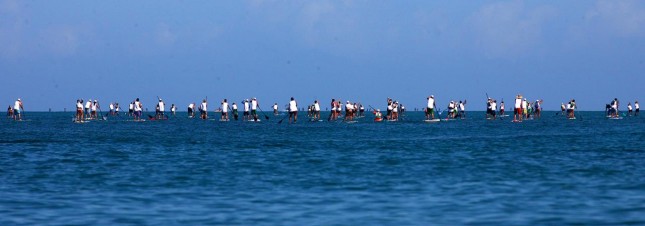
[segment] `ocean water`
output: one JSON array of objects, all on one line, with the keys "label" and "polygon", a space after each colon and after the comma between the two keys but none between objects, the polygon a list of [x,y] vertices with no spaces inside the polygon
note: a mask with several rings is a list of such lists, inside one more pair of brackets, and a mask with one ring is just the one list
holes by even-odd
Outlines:
[{"label": "ocean water", "polygon": [[297,124],[277,123],[282,115],[259,123],[207,121],[187,118],[183,112],[167,121],[131,122],[118,117],[84,124],[71,123],[71,113],[28,113],[24,122],[0,121],[0,225],[276,225],[436,225],[482,224],[499,225],[622,224],[645,224],[645,120],[643,116],[612,120],[604,118],[603,112],[580,112],[577,120],[567,120],[553,112],[545,112],[540,120],[512,123],[508,117],[502,120],[483,120],[483,112],[468,112],[469,119],[435,123],[422,122],[423,112],[408,112],[402,121],[373,123],[370,115],[352,124],[340,122],[307,122],[303,116]]}]

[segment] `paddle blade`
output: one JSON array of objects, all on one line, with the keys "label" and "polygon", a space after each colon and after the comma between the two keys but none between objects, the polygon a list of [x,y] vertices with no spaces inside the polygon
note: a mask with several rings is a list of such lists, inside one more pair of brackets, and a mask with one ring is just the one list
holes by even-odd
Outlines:
[{"label": "paddle blade", "polygon": [[265,119],[268,120],[269,120],[269,117],[265,115]]}]

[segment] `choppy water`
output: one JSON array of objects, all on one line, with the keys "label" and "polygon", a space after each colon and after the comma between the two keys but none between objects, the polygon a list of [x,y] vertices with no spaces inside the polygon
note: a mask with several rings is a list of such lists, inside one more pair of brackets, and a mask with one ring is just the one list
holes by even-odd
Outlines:
[{"label": "choppy water", "polygon": [[166,121],[128,122],[117,118],[83,124],[72,124],[70,113],[32,113],[26,116],[32,121],[18,122],[2,121],[0,141],[0,225],[43,224],[71,224],[92,225],[137,224],[160,225],[176,224],[275,225],[409,225],[482,223],[499,225],[520,224],[645,224],[645,121],[642,117],[628,117],[622,120],[606,120],[601,112],[584,112],[575,120],[567,120],[548,111],[541,120],[512,123],[507,120],[484,121],[482,112],[471,112],[467,120],[424,124],[422,112],[410,112],[400,123],[373,123],[369,116],[355,124],[301,121],[294,125],[277,124],[279,117],[259,123],[206,121],[179,117]]}]

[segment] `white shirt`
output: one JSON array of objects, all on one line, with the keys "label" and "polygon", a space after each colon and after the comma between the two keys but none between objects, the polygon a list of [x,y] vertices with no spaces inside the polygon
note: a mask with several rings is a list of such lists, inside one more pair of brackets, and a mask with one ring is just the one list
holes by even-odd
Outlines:
[{"label": "white shirt", "polygon": [[528,108],[527,107],[527,101],[522,101],[521,103],[521,107],[524,109]]},{"label": "white shirt", "polygon": [[522,100],[520,98],[516,98],[515,103],[515,108],[521,108]]},{"label": "white shirt", "polygon": [[491,110],[496,111],[497,109],[497,104],[494,102],[492,102],[491,105]]},{"label": "white shirt", "polygon": [[354,106],[351,104],[346,104],[345,108],[347,109],[345,110],[354,110]]},{"label": "white shirt", "polygon": [[451,102],[450,104],[449,102],[449,108],[454,108],[455,104]]},{"label": "white shirt", "polygon": [[88,101],[87,103],[86,101],[85,108],[89,109],[91,106],[91,102]]},{"label": "white shirt", "polygon": [[392,112],[398,112],[398,105],[393,105],[392,110]]},{"label": "white shirt", "polygon": [[176,111],[176,106],[172,106],[171,109],[172,112]]},{"label": "white shirt", "polygon": [[130,110],[134,109],[134,105],[131,103],[130,102],[129,107]]},{"label": "white shirt", "polygon": [[430,98],[429,97],[428,102],[427,108],[433,109],[434,107],[435,102],[434,98]]},{"label": "white shirt", "polygon": [[137,100],[134,104],[134,110],[137,111],[142,111],[140,102],[138,101]]},{"label": "white shirt", "polygon": [[504,103],[501,103],[500,108],[500,110],[504,110]]},{"label": "white shirt", "polygon": [[273,108],[274,110],[278,110],[278,105],[274,104]]},{"label": "white shirt", "polygon": [[233,111],[234,110],[237,110],[238,109],[236,104],[234,103],[232,106]]},{"label": "white shirt", "polygon": [[83,109],[83,104],[79,102],[77,102],[76,107],[79,109]]},{"label": "white shirt", "polygon": [[251,103],[251,110],[256,110],[257,108],[257,101],[256,100],[252,100]]},{"label": "white shirt", "polygon": [[460,110],[463,111],[465,110],[465,106],[462,102],[459,106]]},{"label": "white shirt", "polygon": [[207,103],[206,102],[202,102],[201,105],[201,110],[206,111],[207,111]]},{"label": "white shirt", "polygon": [[93,103],[91,107],[92,111],[96,111],[97,109],[98,103],[94,103],[94,105]]},{"label": "white shirt", "polygon": [[14,109],[19,110],[20,108],[20,101],[15,101],[14,108]]},{"label": "white shirt", "polygon": [[388,105],[387,109],[389,110],[393,110],[393,106],[392,105]]},{"label": "white shirt", "polygon": [[289,103],[289,108],[291,112],[293,112],[297,111],[297,104],[295,100],[291,100]]},{"label": "white shirt", "polygon": [[635,106],[635,109],[639,109],[639,104],[637,103],[633,106]]},{"label": "white shirt", "polygon": [[194,104],[192,103],[188,105],[188,108],[193,109],[194,109]]},{"label": "white shirt", "polygon": [[165,107],[164,104],[165,106],[164,102],[159,102],[159,111],[164,112],[165,111]]},{"label": "white shirt", "polygon": [[249,111],[249,102],[244,102],[244,111],[247,112]]},{"label": "white shirt", "polygon": [[314,106],[314,110],[316,111],[320,111],[320,107],[318,103],[315,103]]},{"label": "white shirt", "polygon": [[114,105],[112,104],[110,104],[109,107],[110,110],[114,110]]},{"label": "white shirt", "polygon": [[223,102],[222,105],[222,112],[226,113],[227,111],[228,113],[228,104],[227,102]]},{"label": "white shirt", "polygon": [[630,110],[632,110],[632,106],[630,105],[627,106],[628,110],[632,111]]}]

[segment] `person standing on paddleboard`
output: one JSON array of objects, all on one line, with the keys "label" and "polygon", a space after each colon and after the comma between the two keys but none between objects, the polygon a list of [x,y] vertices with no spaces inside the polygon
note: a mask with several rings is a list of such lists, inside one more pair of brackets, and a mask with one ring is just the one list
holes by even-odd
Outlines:
[{"label": "person standing on paddleboard", "polygon": [[259,103],[255,97],[253,97],[251,101],[251,116],[252,116],[254,121],[258,121],[257,111],[258,105]]},{"label": "person standing on paddleboard", "polygon": [[22,120],[22,113],[24,110],[23,102],[22,102],[20,98],[19,98],[15,101],[13,110],[14,114],[14,120]]},{"label": "person standing on paddleboard", "polygon": [[157,117],[159,119],[165,119],[165,104],[162,99],[159,98],[159,102],[158,105],[159,109],[159,113]]},{"label": "person standing on paddleboard", "polygon": [[221,119],[225,121],[227,121],[229,120],[228,113],[228,104],[227,99],[224,99],[221,105],[222,112],[221,113]]},{"label": "person standing on paddleboard", "polygon": [[350,101],[347,101],[345,107],[345,120],[348,121],[352,121],[353,117],[354,105],[351,104]]},{"label": "person standing on paddleboard", "polygon": [[289,103],[289,123],[296,123],[297,119],[298,112],[297,103],[293,97],[291,97],[291,99]]},{"label": "person standing on paddleboard", "polygon": [[635,116],[638,116],[639,114],[640,109],[638,101],[635,101]]},{"label": "person standing on paddleboard", "polygon": [[493,99],[490,104],[491,106],[491,113],[492,119],[496,119],[497,105],[496,100]]},{"label": "person standing on paddleboard", "polygon": [[95,99],[92,105],[91,106],[91,117],[92,119],[96,119],[98,118],[97,115],[97,109],[99,109],[100,108],[98,102],[99,101]]},{"label": "person standing on paddleboard", "polygon": [[273,108],[273,112],[276,117],[279,113],[278,112],[278,104],[276,103],[274,103]]},{"label": "person standing on paddleboard", "polygon": [[315,99],[314,103],[314,107],[313,105],[314,111],[314,120],[320,120],[320,112],[321,110],[320,105],[317,99],[316,101]]},{"label": "person standing on paddleboard", "polygon": [[433,119],[435,118],[434,111],[434,110],[436,107],[436,103],[434,97],[434,95],[430,95],[427,99],[427,109],[426,107],[425,114],[426,120]]},{"label": "person standing on paddleboard", "polygon": [[114,103],[112,102],[110,102],[109,107],[109,115],[114,115],[115,110],[114,107]]},{"label": "person standing on paddleboard", "polygon": [[133,110],[134,120],[137,121],[141,120],[142,111],[143,107],[142,103],[139,101],[139,97],[138,99],[137,97],[133,103]]},{"label": "person standing on paddleboard", "polygon": [[76,116],[75,121],[79,122],[83,121],[83,107],[82,100],[77,100],[76,105]]},{"label": "person standing on paddleboard", "polygon": [[175,104],[171,104],[171,110],[170,108],[172,116],[175,116],[176,114],[176,108]]},{"label": "person standing on paddleboard", "polygon": [[89,99],[88,100],[85,104],[85,117],[89,119],[91,118],[90,110],[92,105],[92,101],[93,100]]},{"label": "person standing on paddleboard", "polygon": [[618,117],[619,102],[617,98],[616,98],[612,101],[611,105],[612,109],[611,108],[612,112],[612,117]]},{"label": "person standing on paddleboard", "polygon": [[189,118],[194,118],[195,108],[195,103],[193,102],[194,103],[190,103],[187,108],[187,113]]},{"label": "person standing on paddleboard", "polygon": [[238,119],[238,108],[236,104],[237,103],[232,103],[232,112],[235,120],[237,121]]},{"label": "person standing on paddleboard", "polygon": [[523,117],[522,104],[522,96],[518,94],[516,97],[515,101],[514,110],[514,121],[519,121],[521,122]]},{"label": "person standing on paddleboard", "polygon": [[536,100],[534,104],[534,112],[535,118],[539,119],[541,116],[542,109],[541,104],[542,104],[542,100]]},{"label": "person standing on paddleboard", "polygon": [[128,117],[129,116],[133,116],[134,110],[134,102],[131,102],[129,105]]},{"label": "person standing on paddleboard", "polygon": [[244,107],[243,111],[244,109],[243,116],[243,120],[245,120],[246,121],[250,119],[250,115],[249,113],[250,107],[248,98],[247,100],[246,98],[243,102],[244,106],[242,107]]},{"label": "person standing on paddleboard", "polygon": [[200,118],[205,120],[205,118],[206,120],[208,115],[207,112],[207,100],[205,99],[202,100],[204,101],[200,104],[199,108],[200,114]]},{"label": "person standing on paddleboard", "polygon": [[500,104],[500,117],[504,117],[505,109],[505,105],[502,97],[502,100]]},{"label": "person standing on paddleboard", "polygon": [[630,101],[627,106],[628,112],[628,116],[632,116],[632,111],[633,109]]}]

